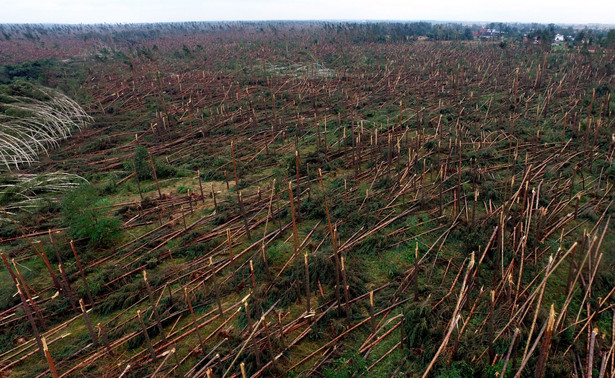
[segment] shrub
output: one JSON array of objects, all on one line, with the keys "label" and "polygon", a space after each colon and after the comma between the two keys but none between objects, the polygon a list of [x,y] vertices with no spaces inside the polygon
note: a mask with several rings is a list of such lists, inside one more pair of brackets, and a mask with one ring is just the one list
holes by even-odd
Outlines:
[{"label": "shrub", "polygon": [[[146,147],[139,145],[135,147],[134,158],[134,168],[131,162],[125,163],[125,169],[131,171],[135,168],[138,175],[139,180],[147,180],[154,179],[153,171],[152,169],[148,151]],[[154,165],[156,170],[156,174],[159,179],[174,177],[177,173],[177,169],[166,163],[154,160]]]},{"label": "shrub", "polygon": [[139,180],[153,179],[153,172],[150,165],[148,152],[146,148],[140,145],[135,147],[134,158],[134,167],[136,170]]},{"label": "shrub", "polygon": [[67,193],[62,202],[62,215],[69,228],[69,235],[74,239],[88,238],[90,247],[102,247],[110,245],[119,238],[120,234],[121,223],[119,219],[112,217],[104,216],[99,208],[110,205],[107,199],[98,197],[98,191],[92,184],[85,184]]},{"label": "shrub", "polygon": [[189,190],[192,191],[191,189],[185,186],[178,186],[177,189],[178,194],[186,194]]}]

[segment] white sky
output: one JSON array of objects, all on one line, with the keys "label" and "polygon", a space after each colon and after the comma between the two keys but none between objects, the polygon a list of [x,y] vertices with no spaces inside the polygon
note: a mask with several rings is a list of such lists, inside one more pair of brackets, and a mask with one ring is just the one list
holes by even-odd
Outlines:
[{"label": "white sky", "polygon": [[615,24],[615,0],[515,0],[509,1],[485,0],[324,0],[133,0],[0,0],[0,23],[114,23],[240,20],[410,20],[525,22],[556,23],[592,23]]}]

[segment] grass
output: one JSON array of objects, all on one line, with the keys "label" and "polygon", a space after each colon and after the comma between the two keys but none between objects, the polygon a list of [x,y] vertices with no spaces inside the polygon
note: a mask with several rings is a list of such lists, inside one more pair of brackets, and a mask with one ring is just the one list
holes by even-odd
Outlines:
[{"label": "grass", "polygon": [[[106,246],[87,246],[88,235],[77,241],[79,255],[88,267],[87,278],[99,302],[90,313],[93,320],[112,327],[134,317],[138,308],[149,317],[149,303],[140,271],[104,288],[105,283],[145,264],[155,291],[167,284],[176,292],[172,308],[165,292],[159,306],[176,312],[186,308],[181,295],[185,284],[195,289],[192,303],[198,316],[216,310],[208,258],[221,265],[229,261],[225,229],[233,231],[235,255],[262,237],[274,177],[280,201],[274,196],[272,210],[281,213],[268,220],[267,233],[291,223],[286,182],[295,180],[294,150],[299,148],[301,183],[302,216],[297,228],[300,243],[320,221],[302,252],[309,252],[311,304],[330,306],[335,299],[333,249],[324,207],[325,198],[341,244],[349,242],[343,253],[351,299],[389,283],[375,295],[377,312],[404,299],[386,318],[404,313],[411,339],[368,372],[364,371],[400,340],[400,329],[384,339],[365,357],[356,352],[370,332],[366,324],[292,371],[287,369],[369,315],[367,298],[352,305],[349,325],[344,310],[327,314],[319,321],[287,332],[287,343],[309,327],[309,334],[286,351],[274,337],[274,354],[281,354],[279,374],[306,374],[317,363],[324,362],[313,374],[390,376],[405,358],[400,374],[421,374],[435,354],[459,296],[461,282],[453,283],[471,252],[481,253],[498,222],[500,207],[513,193],[509,182],[513,150],[518,145],[514,190],[532,166],[530,189],[543,185],[539,205],[549,209],[568,194],[557,194],[572,174],[571,165],[584,161],[581,133],[569,127],[570,149],[560,151],[561,111],[580,98],[587,108],[594,79],[581,80],[573,57],[560,68],[555,61],[544,72],[543,87],[533,88],[537,67],[542,61],[542,53],[512,43],[505,48],[478,43],[422,43],[370,44],[350,41],[344,53],[359,65],[330,61],[336,77],[280,70],[337,51],[326,38],[310,45],[294,31],[284,30],[293,41],[287,49],[275,38],[266,41],[256,32],[252,48],[237,50],[235,44],[243,38],[231,30],[189,35],[203,47],[192,46],[185,36],[163,33],[166,39],[151,37],[157,48],[133,57],[129,52],[84,60],[91,78],[82,83],[92,102],[82,104],[96,117],[96,125],[63,142],[31,168],[34,174],[61,168],[75,170],[92,183],[99,194],[78,207],[77,213],[92,206],[99,216],[117,218],[123,225],[119,238]],[[298,300],[294,285],[297,273],[293,261],[280,273],[294,253],[291,227],[267,242],[267,261],[275,282],[269,282],[257,246],[233,263],[215,275],[225,308],[252,294],[248,301],[254,321],[277,300],[286,326],[302,322],[306,299]],[[458,326],[432,371],[434,376],[492,375],[502,366],[481,355],[489,343],[485,325],[492,318],[499,333],[513,312],[503,290],[491,316],[486,293],[503,287],[495,241],[478,270],[461,312],[461,323],[470,320],[464,334]],[[23,274],[39,293],[44,311],[54,310],[53,327],[75,315],[62,298],[51,299],[51,282],[39,259],[30,257],[26,241],[3,244],[3,250],[24,260]],[[239,374],[239,363],[245,362],[250,374],[256,371],[252,347],[239,354],[248,321],[243,311],[207,344],[208,349],[227,336],[214,375],[222,375],[236,356],[237,361],[229,374]],[[87,376],[118,375],[129,362],[135,375],[151,374],[158,363],[135,364],[139,355],[148,355],[142,335],[117,347],[115,359],[106,356],[76,373]],[[519,256],[511,245],[529,236],[526,257],[533,249],[536,220],[534,216],[528,234],[521,200],[503,213],[506,230],[504,266],[512,266],[513,282],[517,280]],[[88,343],[88,334],[80,318],[64,329],[72,335],[50,347],[63,372],[77,362],[64,360]],[[562,308],[569,265],[565,261],[548,281],[542,310],[553,303]],[[401,133],[393,130],[401,99],[408,133],[400,142],[401,154],[393,149],[391,170],[375,168],[388,161],[387,132],[394,132],[394,144]],[[57,208],[16,217],[32,233],[60,222]],[[593,290],[591,305],[611,290],[613,258],[606,253]],[[63,231],[56,236],[74,290],[84,296],[84,288],[67,245],[69,236]],[[536,262],[526,258],[521,286],[532,293],[550,252]],[[558,338],[550,356],[553,372],[570,362],[561,351],[572,344],[578,328]],[[544,104],[548,89],[565,78],[572,86],[553,98],[546,118],[535,116],[537,107]],[[205,220],[185,231],[180,209],[187,194],[201,195],[196,170],[200,169],[205,201],[192,200],[193,212],[185,214],[186,225]],[[603,193],[592,191],[591,181],[599,175],[582,167],[588,189],[582,193],[581,206],[595,206]],[[591,228],[609,204],[607,200],[564,226],[566,231],[583,221]],[[43,360],[29,357],[11,373],[38,375],[46,368]],[[400,292],[414,266],[417,241],[420,258],[430,251],[419,268],[417,301],[413,285]],[[8,306],[16,304],[13,287],[4,268],[0,272],[0,291]],[[600,133],[595,156],[599,167],[607,167],[609,135]],[[238,188],[243,194],[249,221],[255,223],[248,241],[236,197]],[[323,139],[323,118],[327,116],[329,152],[316,146],[315,125],[319,121]],[[180,360],[200,342],[193,333],[175,344]],[[443,217],[438,217],[440,165],[447,169]],[[470,226],[465,204],[471,207],[474,182],[480,191],[474,228]],[[186,312],[164,324],[166,332],[178,318],[176,329],[191,329],[191,317]],[[520,106],[512,109],[510,86],[518,66]],[[350,123],[364,122],[361,140],[353,153]],[[112,341],[141,327],[134,319],[110,335]],[[394,200],[400,175],[407,170],[408,193]],[[496,354],[506,353],[511,334],[509,328],[495,344]],[[235,188],[229,141],[235,141],[239,186]],[[133,171],[132,161],[139,162],[141,197],[134,177],[117,184]],[[461,179],[461,209],[451,209],[459,173]],[[609,318],[601,315],[595,323],[609,341]],[[185,374],[204,354],[190,355],[179,370]],[[149,152],[156,162],[162,202],[149,165]],[[341,112],[347,137],[343,147],[333,146],[343,135],[336,116]],[[538,249],[559,247],[559,229]],[[369,142],[378,127],[380,145],[373,157]],[[457,173],[457,139],[463,141],[461,172]],[[565,238],[562,248],[581,238],[581,228]],[[253,259],[257,288],[253,291],[247,260]],[[283,62],[271,71],[261,73],[262,61]],[[218,318],[200,330],[207,336],[222,323]],[[577,293],[568,312],[574,317],[583,297]],[[166,129],[149,127],[163,116],[172,124]],[[615,240],[608,231],[601,251],[611,250]],[[351,163],[355,151],[363,154],[357,174]],[[373,228],[408,210],[412,210],[380,230]],[[469,311],[482,287],[484,291],[471,320]],[[7,331],[29,334],[28,328],[9,325]],[[414,166],[408,166],[408,149],[419,156]],[[417,103],[424,122],[417,129],[415,115]],[[318,168],[323,168],[325,192],[317,179]],[[460,338],[456,357],[450,355],[452,343]],[[517,319],[526,337],[528,318]],[[573,344],[584,357],[585,340]],[[11,225],[1,235],[19,236]],[[572,210],[573,204],[562,208],[558,219]],[[575,192],[581,189],[581,176],[575,176]],[[210,194],[212,184],[216,193],[217,212]],[[272,142],[271,126],[282,132]],[[365,64],[373,56],[383,67]],[[441,128],[435,134],[439,113],[443,114]],[[537,327],[541,326],[546,314],[540,310]],[[261,188],[262,200],[257,204],[254,194]],[[164,252],[172,249],[175,266]],[[276,93],[276,116],[272,106],[272,93]],[[267,348],[262,333],[258,339],[263,350]],[[87,350],[76,357],[85,358],[94,351]],[[176,280],[175,265],[184,278]],[[162,338],[151,330],[154,343]],[[294,142],[299,123],[302,135]],[[226,189],[224,170],[231,183]],[[135,132],[141,147],[135,149]],[[272,329],[278,329],[271,313]]]}]

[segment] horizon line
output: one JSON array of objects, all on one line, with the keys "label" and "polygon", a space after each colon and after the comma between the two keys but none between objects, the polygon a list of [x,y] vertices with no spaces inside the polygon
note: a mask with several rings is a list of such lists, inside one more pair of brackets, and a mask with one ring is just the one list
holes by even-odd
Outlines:
[{"label": "horizon line", "polygon": [[327,22],[344,23],[414,23],[424,22],[428,23],[481,24],[491,23],[502,24],[517,24],[560,25],[571,26],[576,25],[615,26],[615,23],[587,22],[548,22],[526,21],[499,21],[477,20],[446,20],[424,19],[324,19],[267,19],[251,20],[229,19],[227,20],[194,20],[172,21],[154,21],[124,22],[120,21],[114,22],[94,22],[78,23],[56,22],[0,22],[0,25],[12,25],[10,26],[25,25],[76,26],[127,25],[144,25],[167,24],[198,23],[323,23]]}]

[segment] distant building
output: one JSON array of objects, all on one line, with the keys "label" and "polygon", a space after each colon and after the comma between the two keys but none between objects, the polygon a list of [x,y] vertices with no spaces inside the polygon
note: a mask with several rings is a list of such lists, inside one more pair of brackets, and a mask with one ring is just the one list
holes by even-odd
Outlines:
[{"label": "distant building", "polygon": [[531,44],[529,43],[536,45],[541,44],[541,42],[538,36],[528,36],[527,34],[523,36],[523,43],[526,44]]},{"label": "distant building", "polygon": [[556,34],[554,38],[553,42],[558,43],[564,42],[565,38],[564,35],[560,34]]},{"label": "distant building", "polygon": [[493,29],[483,28],[478,31],[474,31],[473,33],[474,37],[476,37],[481,40],[492,40],[504,38],[503,37],[504,32],[499,31],[495,29]]}]

